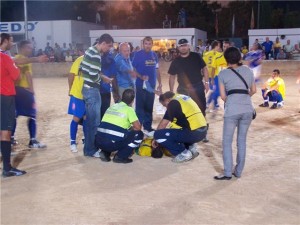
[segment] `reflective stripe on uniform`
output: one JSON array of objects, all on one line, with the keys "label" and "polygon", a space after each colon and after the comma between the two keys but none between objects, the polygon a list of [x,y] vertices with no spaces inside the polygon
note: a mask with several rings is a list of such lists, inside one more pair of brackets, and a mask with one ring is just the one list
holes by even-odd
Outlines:
[{"label": "reflective stripe on uniform", "polygon": [[100,132],[116,136],[120,137],[124,137],[125,135],[124,133],[108,129],[102,128],[101,128],[96,129]]}]

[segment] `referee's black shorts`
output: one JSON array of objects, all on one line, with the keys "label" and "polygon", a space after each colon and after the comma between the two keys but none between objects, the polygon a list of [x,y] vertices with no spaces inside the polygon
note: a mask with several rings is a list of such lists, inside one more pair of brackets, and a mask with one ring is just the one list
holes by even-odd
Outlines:
[{"label": "referee's black shorts", "polygon": [[12,131],[15,121],[15,96],[9,96],[1,95],[1,100],[0,98],[1,106],[1,113],[0,130],[2,131],[9,130],[7,131]]}]

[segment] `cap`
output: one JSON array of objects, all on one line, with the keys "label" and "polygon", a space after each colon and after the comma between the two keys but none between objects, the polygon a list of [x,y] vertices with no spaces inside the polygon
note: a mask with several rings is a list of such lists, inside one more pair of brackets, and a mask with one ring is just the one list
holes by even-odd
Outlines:
[{"label": "cap", "polygon": [[185,39],[180,39],[178,42],[179,47],[180,46],[185,44],[189,44],[189,42]]}]

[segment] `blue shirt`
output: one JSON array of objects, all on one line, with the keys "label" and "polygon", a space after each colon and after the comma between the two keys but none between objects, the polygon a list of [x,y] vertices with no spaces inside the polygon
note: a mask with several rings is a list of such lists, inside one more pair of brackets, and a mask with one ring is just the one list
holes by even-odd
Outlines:
[{"label": "blue shirt", "polygon": [[258,50],[254,51],[251,51],[246,54],[245,59],[245,60],[250,62],[249,65],[250,68],[255,68],[255,67],[260,65],[260,62],[259,62],[262,58],[263,57],[262,50]]},{"label": "blue shirt", "polygon": [[273,42],[271,41],[267,42],[263,42],[262,45],[265,49],[265,52],[270,52],[272,48],[273,44]]},{"label": "blue shirt", "polygon": [[[152,51],[148,52],[143,51],[145,50],[140,50],[134,54],[133,63],[132,61],[133,66],[137,71],[140,75],[145,76],[145,75],[149,77],[149,82],[153,89],[155,89],[156,81],[156,69],[160,68],[159,67],[157,54]],[[137,77],[136,82],[136,87],[142,88],[143,86],[143,80]]]},{"label": "blue shirt", "polygon": [[115,58],[117,77],[116,76],[117,80],[118,86],[124,88],[134,87],[134,83],[132,79],[130,74],[127,72],[134,69],[130,60],[125,58],[120,54],[120,53],[116,55]]},{"label": "blue shirt", "polygon": [[[115,62],[112,55],[110,54],[104,54],[101,58],[102,63],[102,67],[101,69],[104,75],[105,75],[111,78],[115,76],[116,74],[116,69]],[[106,83],[101,80],[100,85],[100,93],[110,93],[111,91],[111,85],[108,83]]]}]

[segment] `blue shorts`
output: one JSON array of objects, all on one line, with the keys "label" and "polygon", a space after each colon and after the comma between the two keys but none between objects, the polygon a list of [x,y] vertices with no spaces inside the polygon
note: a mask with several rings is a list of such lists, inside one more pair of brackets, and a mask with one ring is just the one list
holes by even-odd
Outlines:
[{"label": "blue shorts", "polygon": [[16,99],[15,97],[16,103],[16,116],[24,116],[36,118],[36,106],[35,101],[34,94],[29,91],[26,89],[25,88],[16,86]]},{"label": "blue shorts", "polygon": [[76,98],[72,96],[71,95],[70,99],[68,111],[68,114],[75,116],[79,118],[83,118],[83,117],[85,114],[85,102],[83,100]]}]

